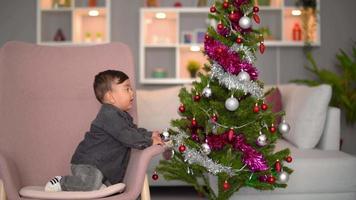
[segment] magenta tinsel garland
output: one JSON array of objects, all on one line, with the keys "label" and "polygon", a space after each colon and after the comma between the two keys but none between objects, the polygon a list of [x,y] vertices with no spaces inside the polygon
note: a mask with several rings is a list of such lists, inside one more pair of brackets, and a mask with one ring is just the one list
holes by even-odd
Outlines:
[{"label": "magenta tinsel garland", "polygon": [[225,71],[230,73],[234,75],[236,75],[242,70],[246,72],[250,75],[251,80],[257,80],[258,76],[258,70],[251,64],[246,61],[241,60],[237,52],[233,52],[229,50],[229,47],[220,43],[221,42],[217,41],[210,37],[209,37],[205,39],[204,45],[205,51],[209,58],[215,61],[220,65],[222,66]]},{"label": "magenta tinsel garland", "polygon": [[263,171],[267,170],[268,168],[267,162],[263,155],[252,147],[246,143],[245,137],[241,134],[235,136],[229,140],[228,136],[228,132],[226,132],[220,135],[214,135],[212,134],[207,136],[207,142],[211,150],[222,150],[226,144],[231,144],[235,150],[240,150],[243,154],[242,160],[248,167],[252,172]]}]

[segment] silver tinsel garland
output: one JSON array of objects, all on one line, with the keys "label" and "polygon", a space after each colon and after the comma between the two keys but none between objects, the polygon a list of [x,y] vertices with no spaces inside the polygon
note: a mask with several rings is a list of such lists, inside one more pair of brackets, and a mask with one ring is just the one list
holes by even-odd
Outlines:
[{"label": "silver tinsel garland", "polygon": [[[184,161],[189,163],[190,164],[197,164],[204,167],[211,173],[215,175],[219,173],[224,172],[228,174],[229,176],[233,176],[236,174],[234,170],[230,167],[224,166],[215,162],[206,155],[203,153],[194,149],[188,148],[186,148],[186,149],[182,154],[184,158]],[[178,151],[179,146],[182,144],[184,139],[190,137],[185,133],[181,131],[176,135],[172,135],[171,138],[175,143],[174,148]],[[237,171],[241,171],[245,166],[241,169]]]},{"label": "silver tinsel garland", "polygon": [[232,45],[229,50],[231,52],[237,52],[237,53],[241,51],[242,51],[244,55],[243,55],[242,59],[252,64],[253,63],[256,61],[256,57],[255,56],[251,50],[251,49],[246,46],[245,47],[242,43],[241,45],[235,43],[235,44]]},{"label": "silver tinsel garland", "polygon": [[243,90],[246,94],[249,93],[253,96],[259,99],[263,98],[263,89],[255,82],[251,81],[247,81],[241,82],[239,81],[237,76],[228,73],[223,70],[223,69],[218,63],[214,62],[214,63],[211,67],[211,79],[216,78],[219,82],[219,84],[224,86],[230,90],[234,89],[235,90]]}]

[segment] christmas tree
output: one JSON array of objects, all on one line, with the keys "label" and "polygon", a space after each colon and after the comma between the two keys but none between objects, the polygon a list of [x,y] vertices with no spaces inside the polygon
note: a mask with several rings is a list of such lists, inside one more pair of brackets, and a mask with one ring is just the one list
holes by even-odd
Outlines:
[{"label": "christmas tree", "polygon": [[[228,199],[242,187],[250,187],[262,190],[272,190],[278,187],[286,187],[289,175],[293,171],[284,164],[293,161],[288,148],[274,153],[276,140],[289,132],[289,126],[284,120],[277,126],[277,117],[283,117],[284,112],[273,113],[270,106],[264,102],[265,97],[270,91],[264,94],[263,83],[258,80],[258,71],[254,65],[257,50],[263,54],[265,48],[263,36],[256,30],[252,28],[253,23],[260,23],[259,8],[252,0],[214,0],[210,5],[209,19],[217,21],[217,25],[208,27],[204,43],[204,53],[210,62],[205,64],[206,75],[200,74],[199,81],[195,81],[191,90],[182,88],[179,94],[181,104],[178,109],[181,118],[172,121],[172,128],[163,133],[165,139],[172,141],[172,155],[170,159],[161,161],[156,170],[169,180],[180,180],[192,185],[200,193],[211,199]],[[217,186],[210,185],[209,176],[215,176],[217,180]],[[158,179],[156,171],[152,178]]]}]

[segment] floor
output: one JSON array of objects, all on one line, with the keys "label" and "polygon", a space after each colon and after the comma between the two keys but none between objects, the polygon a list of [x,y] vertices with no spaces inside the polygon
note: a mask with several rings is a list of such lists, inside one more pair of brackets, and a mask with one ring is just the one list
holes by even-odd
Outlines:
[{"label": "floor", "polygon": [[198,193],[191,187],[150,187],[151,199],[152,200],[206,200],[206,198],[204,198],[198,195]]}]

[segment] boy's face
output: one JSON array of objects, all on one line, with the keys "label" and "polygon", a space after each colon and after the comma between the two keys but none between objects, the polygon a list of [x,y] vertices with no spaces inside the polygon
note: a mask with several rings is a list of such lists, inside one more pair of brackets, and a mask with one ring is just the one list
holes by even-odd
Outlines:
[{"label": "boy's face", "polygon": [[116,79],[112,84],[112,90],[108,92],[105,96],[107,97],[107,102],[111,104],[124,111],[127,111],[132,107],[134,96],[133,90],[132,90],[129,79],[128,79],[123,82],[119,84],[115,83],[118,81]]}]

